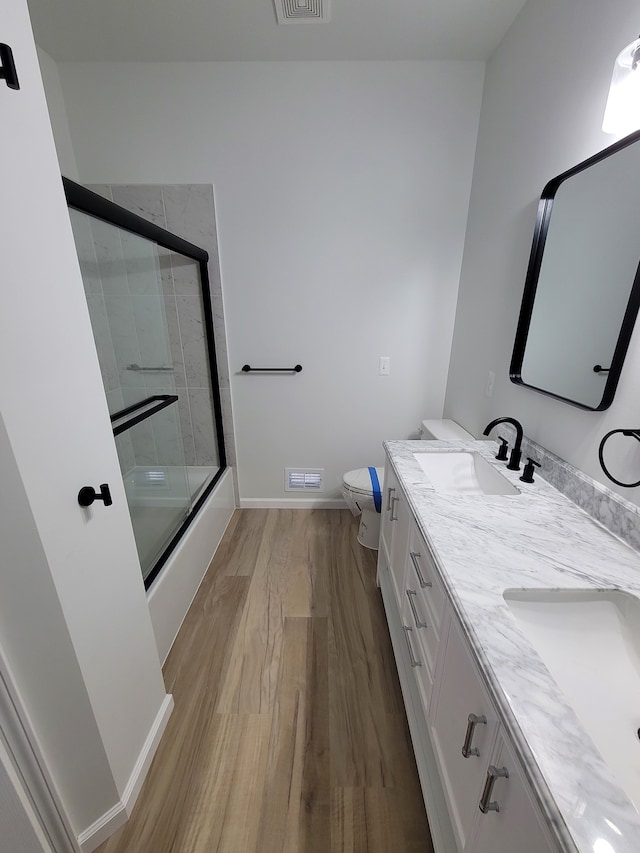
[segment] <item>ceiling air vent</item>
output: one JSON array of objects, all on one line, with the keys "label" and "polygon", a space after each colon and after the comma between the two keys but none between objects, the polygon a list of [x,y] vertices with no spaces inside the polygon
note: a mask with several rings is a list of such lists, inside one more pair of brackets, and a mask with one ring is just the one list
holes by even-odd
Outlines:
[{"label": "ceiling air vent", "polygon": [[311,490],[322,491],[324,473],[324,469],[309,469],[285,468],[285,491]]},{"label": "ceiling air vent", "polygon": [[326,22],[330,21],[330,0],[274,0],[275,9],[277,18],[279,24]]}]

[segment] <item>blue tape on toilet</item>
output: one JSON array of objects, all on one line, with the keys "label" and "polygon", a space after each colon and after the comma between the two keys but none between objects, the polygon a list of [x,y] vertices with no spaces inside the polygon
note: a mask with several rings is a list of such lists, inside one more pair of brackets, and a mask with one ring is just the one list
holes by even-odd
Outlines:
[{"label": "blue tape on toilet", "polygon": [[382,498],[379,480],[375,467],[368,467],[372,485],[374,503],[377,514],[381,512],[381,508]]}]

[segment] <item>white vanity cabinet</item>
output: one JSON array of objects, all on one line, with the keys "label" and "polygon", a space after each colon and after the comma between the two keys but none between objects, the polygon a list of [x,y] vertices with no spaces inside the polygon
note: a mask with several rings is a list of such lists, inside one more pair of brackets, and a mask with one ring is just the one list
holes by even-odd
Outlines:
[{"label": "white vanity cabinet", "polygon": [[416,759],[436,853],[558,853],[532,794],[522,769],[479,670],[477,662],[448,597],[433,556],[418,527],[400,483],[387,464],[378,566],[378,573],[403,692]]}]

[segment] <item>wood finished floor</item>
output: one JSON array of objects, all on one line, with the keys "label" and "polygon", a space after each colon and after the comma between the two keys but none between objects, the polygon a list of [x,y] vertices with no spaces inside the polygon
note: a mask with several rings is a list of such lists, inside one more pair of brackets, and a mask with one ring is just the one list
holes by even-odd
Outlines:
[{"label": "wood finished floor", "polygon": [[166,690],[174,695],[175,708],[129,822],[98,849],[99,853],[415,853],[433,853],[380,594],[375,584],[376,554],[356,542],[357,522],[347,510],[237,510],[175,642],[164,669]]}]

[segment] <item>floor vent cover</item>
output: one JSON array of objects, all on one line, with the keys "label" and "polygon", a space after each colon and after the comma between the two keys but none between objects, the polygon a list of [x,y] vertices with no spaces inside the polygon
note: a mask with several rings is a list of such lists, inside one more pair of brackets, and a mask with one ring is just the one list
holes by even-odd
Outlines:
[{"label": "floor vent cover", "polygon": [[311,490],[318,491],[322,491],[324,475],[324,469],[311,469],[285,468],[285,491]]},{"label": "floor vent cover", "polygon": [[274,0],[275,9],[277,18],[279,24],[325,22],[330,21],[330,0]]}]

